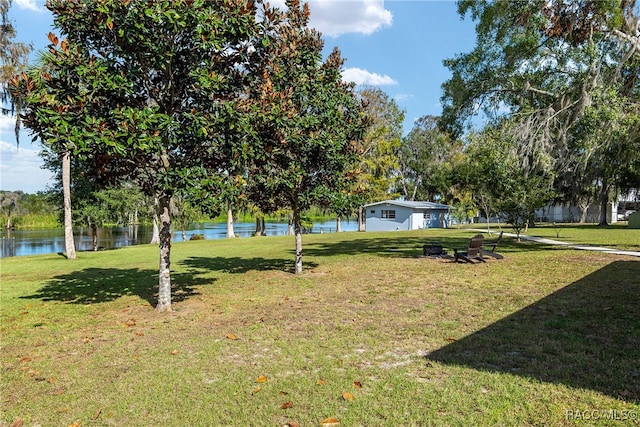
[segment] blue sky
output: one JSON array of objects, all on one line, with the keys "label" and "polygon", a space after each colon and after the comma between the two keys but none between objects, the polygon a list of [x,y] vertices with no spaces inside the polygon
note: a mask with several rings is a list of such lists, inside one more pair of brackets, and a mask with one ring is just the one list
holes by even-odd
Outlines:
[{"label": "blue sky", "polygon": [[[425,115],[440,115],[441,84],[450,77],[450,73],[442,64],[443,60],[472,49],[475,41],[475,26],[469,18],[462,20],[458,14],[455,1],[407,0],[310,0],[311,25],[323,33],[327,53],[337,46],[346,60],[342,78],[364,85],[379,87],[395,100],[406,113],[404,128],[407,133],[416,119]],[[30,194],[42,190],[51,183],[49,171],[40,169],[39,142],[32,143],[28,132],[22,131],[20,149],[16,150],[12,118],[0,116],[0,190],[22,190]],[[44,49],[48,43],[47,35],[52,29],[52,16],[44,6],[44,0],[13,0],[10,17],[17,31],[17,40],[32,43],[36,50]],[[270,0],[271,5],[284,4],[283,0]]]}]

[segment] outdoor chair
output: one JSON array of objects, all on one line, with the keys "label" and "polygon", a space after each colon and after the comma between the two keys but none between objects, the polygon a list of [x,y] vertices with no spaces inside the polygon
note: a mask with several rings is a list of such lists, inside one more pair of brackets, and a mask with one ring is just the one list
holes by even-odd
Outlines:
[{"label": "outdoor chair", "polygon": [[503,256],[495,252],[498,245],[501,241],[503,236],[503,231],[501,231],[498,237],[495,241],[484,242],[481,249],[482,254],[485,255],[490,256],[497,259],[503,259]]},{"label": "outdoor chair", "polygon": [[462,249],[458,249],[454,248],[454,261],[457,262],[464,261],[462,262],[474,263],[476,259],[481,262],[487,262],[483,259],[482,248],[484,242],[484,238],[482,234],[479,234],[472,237],[467,248]]}]

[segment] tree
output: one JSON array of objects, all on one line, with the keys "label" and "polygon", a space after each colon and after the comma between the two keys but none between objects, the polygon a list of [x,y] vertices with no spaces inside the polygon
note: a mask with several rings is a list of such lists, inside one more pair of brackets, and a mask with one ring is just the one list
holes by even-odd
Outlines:
[{"label": "tree", "polygon": [[452,185],[451,179],[456,155],[461,152],[462,146],[460,142],[453,139],[438,127],[439,117],[426,115],[415,121],[414,126],[407,136],[403,139],[398,151],[398,156],[400,165],[399,174],[399,185],[405,198],[409,200],[423,199],[428,200],[450,199],[449,189]]},{"label": "tree", "polygon": [[20,201],[24,197],[24,193],[21,191],[17,191],[13,192],[9,191],[2,191],[0,194],[0,209],[7,217],[7,221],[5,227],[9,231],[12,227],[11,219],[13,214],[19,209]]},{"label": "tree", "polygon": [[[2,114],[14,114],[21,110],[23,99],[13,95],[9,90],[9,83],[13,76],[25,70],[28,64],[28,57],[32,49],[30,45],[14,41],[16,32],[8,17],[8,13],[13,0],[0,0],[0,101]],[[16,143],[19,144],[20,115],[16,114],[16,124],[15,129]],[[10,108],[5,108],[6,103],[10,104]]]},{"label": "tree", "polygon": [[[551,165],[557,177],[556,187],[575,193],[563,195],[565,199],[575,199],[584,193],[581,187],[568,182],[576,176],[585,178],[584,185],[597,184],[602,204],[611,196],[606,186],[618,186],[618,176],[594,177],[587,168],[587,159],[598,157],[600,162],[607,162],[607,152],[617,152],[629,141],[612,136],[601,138],[595,150],[585,149],[580,134],[584,119],[595,102],[613,107],[623,98],[624,111],[616,120],[625,120],[639,111],[640,36],[638,32],[638,12],[635,0],[615,2],[584,0],[573,2],[542,2],[534,1],[512,2],[503,0],[492,2],[459,1],[459,13],[477,19],[477,44],[473,51],[444,62],[453,72],[452,78],[443,85],[443,125],[457,134],[461,133],[471,117],[482,110],[490,119],[511,118],[513,136],[519,141],[518,151],[524,166],[530,170]],[[638,156],[624,158],[623,169]],[[598,94],[613,92],[617,96],[603,97]],[[612,170],[602,168],[600,174]]]},{"label": "tree", "polygon": [[[400,146],[402,137],[402,128],[405,115],[394,100],[381,90],[376,88],[364,88],[357,93],[363,103],[365,111],[370,123],[363,138],[362,151],[357,169],[359,173],[353,191],[361,200],[361,205],[394,197],[393,191],[394,183],[399,166],[397,152]],[[358,214],[358,231],[364,231],[364,217],[362,209],[359,205]]]},{"label": "tree", "polygon": [[[250,1],[163,0],[152,2],[105,0],[100,2],[52,0],[46,4],[54,14],[54,23],[66,38],[60,42],[54,37],[47,66],[53,64],[55,73],[42,66],[36,71],[41,78],[40,84],[35,86],[34,77],[24,76],[21,84],[31,96],[29,106],[32,119],[29,125],[41,132],[47,144],[62,142],[68,150],[104,155],[123,163],[121,179],[137,183],[147,196],[157,198],[157,213],[160,223],[160,251],[158,312],[171,310],[171,281],[170,276],[171,232],[170,201],[176,192],[186,189],[203,194],[217,194],[215,171],[222,170],[226,160],[219,149],[225,141],[222,134],[227,123],[242,112],[247,100],[236,96],[240,88],[248,82],[250,65],[269,42],[261,28],[271,26],[272,11],[263,11],[264,20],[256,20],[256,6]],[[66,91],[49,93],[64,81]]]},{"label": "tree", "polygon": [[348,188],[348,184],[355,176],[352,166],[356,161],[365,127],[365,122],[361,104],[354,93],[352,85],[341,82],[342,57],[336,48],[323,63],[321,57],[323,43],[319,33],[307,27],[309,16],[308,6],[301,7],[298,1],[287,1],[287,12],[282,12],[283,19],[272,41],[265,50],[261,79],[252,94],[257,103],[256,132],[257,156],[250,169],[250,196],[263,212],[269,213],[286,206],[292,210],[295,239],[295,273],[302,273],[302,240],[301,213],[312,205],[328,206],[331,194]]},{"label": "tree", "polygon": [[518,152],[520,141],[512,139],[513,132],[510,127],[514,124],[505,119],[499,127],[487,127],[480,133],[472,135],[467,150],[467,163],[464,170],[468,173],[466,185],[471,191],[475,203],[483,208],[488,221],[493,210],[502,215],[515,231],[519,240],[521,230],[527,227],[532,220],[535,211],[554,197],[552,186],[554,176],[551,171],[540,168],[531,170]]}]

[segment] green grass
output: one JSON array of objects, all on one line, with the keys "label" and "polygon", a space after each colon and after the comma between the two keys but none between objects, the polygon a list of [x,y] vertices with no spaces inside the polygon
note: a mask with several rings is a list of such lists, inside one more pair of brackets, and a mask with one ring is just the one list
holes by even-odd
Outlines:
[{"label": "green grass", "polygon": [[[281,426],[293,420],[302,426],[319,425],[324,418],[336,417],[342,426],[449,425],[585,425],[567,417],[567,413],[629,416],[640,413],[640,259],[504,239],[499,249],[506,259],[471,265],[420,257],[423,243],[440,242],[447,248],[464,246],[472,233],[464,230],[426,230],[413,232],[324,234],[303,236],[305,273],[292,275],[293,238],[285,236],[175,243],[172,252],[173,313],[153,313],[158,249],[148,245],[95,253],[82,253],[73,262],[56,255],[1,259],[2,407],[1,426],[22,418],[24,425],[136,425],[140,426],[229,425]],[[598,425],[620,425],[620,421],[600,419]],[[591,238],[580,229],[575,239]],[[348,391],[354,400],[342,397]]]},{"label": "green grass", "polygon": [[[573,244],[601,246],[609,247],[613,249],[624,250],[640,251],[640,229],[629,229],[626,222],[622,222],[603,227],[592,224],[578,224],[560,223],[556,224],[544,223],[537,224],[535,227],[530,227],[525,233],[524,229],[521,234],[530,236],[539,237],[562,241]],[[466,227],[486,230],[486,224],[475,224]],[[501,228],[506,232],[513,232],[509,225],[502,223]],[[501,229],[496,225],[491,223],[491,229],[493,233]]]}]

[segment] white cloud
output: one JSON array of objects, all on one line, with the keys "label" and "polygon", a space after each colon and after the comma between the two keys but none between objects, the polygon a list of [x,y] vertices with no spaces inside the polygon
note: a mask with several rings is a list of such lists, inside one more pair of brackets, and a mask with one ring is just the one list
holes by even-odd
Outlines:
[{"label": "white cloud", "polygon": [[21,190],[27,193],[35,193],[39,191],[45,190],[46,185],[50,183],[52,176],[50,171],[41,169],[42,161],[38,154],[39,150],[34,148],[30,144],[26,143],[31,138],[25,138],[25,135],[21,135],[21,145],[19,149],[16,146],[13,127],[15,123],[13,118],[6,116],[0,116],[0,190],[13,191]]},{"label": "white cloud", "polygon": [[22,9],[30,10],[38,12],[42,12],[42,9],[38,7],[37,3],[36,5],[36,0],[14,0],[14,4],[18,7]]},{"label": "white cloud", "polygon": [[368,35],[373,33],[378,30],[392,25],[393,18],[392,13],[384,8],[384,0],[309,0],[310,14],[310,26],[315,28],[324,35],[335,37],[347,33],[360,33]]},{"label": "white cloud", "polygon": [[[310,11],[310,26],[316,29],[326,36],[334,37],[348,33],[361,33],[367,35],[371,34],[378,30],[392,25],[393,18],[392,13],[384,8],[384,0],[307,0]],[[272,0],[270,4],[281,9],[285,8],[285,0]]]},{"label": "white cloud", "polygon": [[382,75],[358,68],[348,68],[342,71],[342,81],[353,82],[359,85],[381,86],[398,84],[398,82],[386,75]]}]

